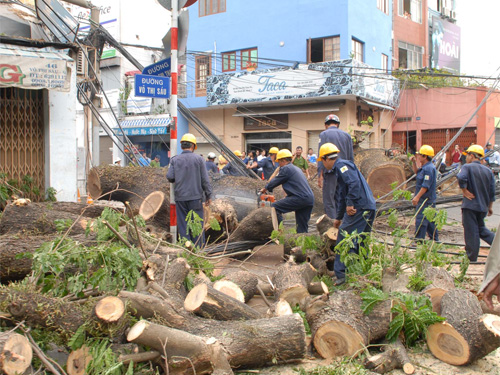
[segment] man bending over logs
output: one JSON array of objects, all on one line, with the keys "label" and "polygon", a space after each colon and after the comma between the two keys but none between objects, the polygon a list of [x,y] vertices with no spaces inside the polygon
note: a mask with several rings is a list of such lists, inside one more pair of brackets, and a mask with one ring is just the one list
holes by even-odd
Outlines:
[{"label": "man bending over logs", "polygon": [[[371,232],[372,226],[375,216],[375,211],[376,207],[372,192],[365,179],[353,162],[338,157],[340,150],[333,143],[326,143],[321,146],[319,156],[327,173],[335,173],[337,180],[337,185],[335,195],[336,216],[334,222],[334,226],[339,229],[339,234],[337,240],[337,244],[341,243],[345,237],[345,233],[350,234],[356,231],[358,234]],[[335,285],[342,285],[345,281],[345,273],[346,269],[345,264],[340,261],[340,256],[337,252],[335,260],[334,268],[336,279]],[[359,241],[354,241],[354,245],[351,251],[357,253],[359,252]]]}]

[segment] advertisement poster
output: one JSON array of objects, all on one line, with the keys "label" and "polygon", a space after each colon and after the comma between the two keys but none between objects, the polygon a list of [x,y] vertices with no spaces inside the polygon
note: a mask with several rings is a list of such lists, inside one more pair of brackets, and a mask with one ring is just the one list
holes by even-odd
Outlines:
[{"label": "advertisement poster", "polygon": [[432,19],[432,28],[431,43],[432,47],[431,54],[431,67],[434,69],[442,69],[454,73],[460,73],[460,27],[446,20],[433,16]]}]

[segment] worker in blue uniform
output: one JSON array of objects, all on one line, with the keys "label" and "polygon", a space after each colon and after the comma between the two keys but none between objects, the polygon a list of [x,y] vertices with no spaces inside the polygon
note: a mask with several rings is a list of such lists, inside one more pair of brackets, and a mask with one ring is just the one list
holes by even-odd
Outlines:
[{"label": "worker in blue uniform", "polygon": [[279,150],[277,147],[272,147],[269,151],[269,156],[265,158],[264,158],[260,161],[253,164],[250,168],[254,168],[258,167],[263,169],[264,179],[265,180],[269,180],[269,179],[277,168],[278,167],[278,163],[276,163],[276,157]]},{"label": "worker in blue uniform", "polygon": [[203,204],[205,200],[208,206],[211,201],[212,189],[203,157],[192,152],[197,148],[197,144],[195,136],[189,133],[185,133],[181,139],[181,145],[182,153],[172,158],[169,167],[167,174],[168,181],[175,184],[174,193],[176,206],[177,226],[179,237],[188,239],[198,246],[203,246],[205,241],[204,232],[195,237],[190,230],[188,233],[186,218],[190,211],[194,211],[202,220],[204,219]]},{"label": "worker in blue uniform", "polygon": [[[242,176],[245,175],[236,168],[235,167],[233,162],[229,162],[222,170],[223,173],[226,174],[233,176]],[[246,164],[244,160],[243,154],[239,150],[235,150],[233,153],[242,160],[243,163],[245,163],[245,166],[242,166],[242,168],[246,168]]]},{"label": "worker in blue uniform", "polygon": [[205,162],[205,166],[207,170],[207,172],[211,172],[215,174],[218,174],[219,172],[218,168],[214,161],[216,157],[215,153],[211,152],[209,152],[207,158],[209,159]]},{"label": "worker in blue uniform", "polygon": [[[325,130],[319,134],[319,149],[323,144],[330,143],[336,145],[339,149],[339,157],[344,160],[354,161],[353,150],[353,145],[351,135],[343,130],[339,129],[340,123],[340,119],[335,114],[330,114],[325,119]],[[335,173],[326,173],[326,172],[320,157],[318,160],[318,186],[322,188],[323,196],[323,200],[325,207],[325,212],[330,219],[335,219],[336,215],[335,197],[335,193],[337,182],[337,178]]]},{"label": "worker in blue uniform", "polygon": [[[371,190],[363,176],[352,161],[342,159],[339,155],[341,151],[337,146],[331,143],[326,143],[321,146],[319,153],[319,157],[322,161],[326,171],[330,171],[336,175],[337,179],[337,183],[335,196],[336,216],[334,219],[334,227],[339,228],[339,233],[337,239],[337,244],[339,244],[345,239],[345,233],[350,234],[356,231],[359,234],[365,234],[358,239],[353,241],[353,246],[351,252],[359,253],[360,240],[363,241],[367,233],[371,232],[373,223],[375,216],[376,204]],[[334,268],[336,279],[335,285],[342,285],[345,281],[346,265],[340,261],[340,254],[336,254]],[[323,203],[326,205],[332,203]]]},{"label": "worker in blue uniform", "polygon": [[[413,169],[416,174],[416,181],[415,194],[412,200],[413,206],[416,206],[415,239],[425,239],[426,232],[431,240],[438,241],[438,231],[434,222],[429,221],[424,215],[424,210],[428,207],[435,207],[436,195],[437,172],[432,160],[434,156],[434,149],[428,145],[423,145],[417,153],[411,158]],[[421,166],[417,170],[417,162]]]},{"label": "worker in blue uniform", "polygon": [[478,145],[471,145],[467,150],[466,164],[461,169],[457,176],[458,183],[463,192],[462,213],[462,222],[464,230],[465,247],[467,255],[470,261],[476,261],[479,253],[480,238],[491,245],[495,236],[493,232],[486,228],[484,220],[487,215],[491,216],[493,212],[492,206],[495,199],[495,180],[492,171],[487,167],[481,164],[480,159],[485,156],[484,149]]},{"label": "worker in blue uniform", "polygon": [[277,153],[276,160],[278,161],[280,169],[276,176],[271,180],[267,184],[261,191],[262,194],[267,191],[272,192],[277,186],[282,185],[287,197],[271,204],[275,209],[277,214],[278,224],[282,222],[284,213],[295,211],[296,221],[296,229],[297,233],[308,233],[308,224],[314,204],[314,196],[307,180],[301,169],[292,164],[293,155],[288,149],[282,149]]}]

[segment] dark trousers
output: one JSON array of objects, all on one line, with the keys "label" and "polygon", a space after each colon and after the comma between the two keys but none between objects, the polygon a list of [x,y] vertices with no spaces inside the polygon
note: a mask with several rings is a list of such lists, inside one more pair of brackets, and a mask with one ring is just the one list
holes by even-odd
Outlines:
[{"label": "dark trousers", "polygon": [[289,212],[295,211],[296,225],[296,229],[297,233],[308,233],[308,224],[311,214],[313,208],[313,204],[305,203],[303,198],[301,198],[294,196],[288,196],[270,205],[276,209],[278,221],[280,224],[283,220],[282,214]]},{"label": "dark trousers", "polygon": [[[343,218],[341,226],[340,225],[337,241],[337,245],[345,238],[344,231],[351,235],[356,230],[358,234],[363,233],[371,233],[373,223],[375,216],[375,210],[365,210],[365,211],[358,209],[355,215],[351,216],[345,214]],[[346,268],[345,264],[341,262],[339,253],[335,255],[334,271],[337,279],[341,279],[345,278],[345,274]],[[350,251],[359,254],[359,240],[356,240]],[[363,241],[365,236],[362,236],[361,240]]]},{"label": "dark trousers", "polygon": [[435,207],[435,205],[426,202],[421,205],[416,206],[418,212],[416,216],[415,227],[416,225],[415,234],[415,239],[425,239],[425,235],[428,234],[429,238],[436,241],[439,241],[438,232],[436,225],[425,218],[423,211],[428,207]]},{"label": "dark trousers", "polygon": [[480,239],[482,239],[486,242],[491,245],[495,236],[494,233],[485,227],[484,219],[488,213],[462,208],[462,222],[464,230],[465,247],[467,255],[470,261],[477,261],[480,244]]},{"label": "dark trousers", "polygon": [[[201,199],[197,200],[183,201],[176,201],[177,228],[179,238],[185,238],[189,240],[197,246],[202,247],[205,243],[205,238],[204,231],[198,236],[193,236],[190,230],[188,234],[186,218],[188,214],[191,209],[193,211],[203,219],[204,218],[203,203]],[[203,220],[201,224],[203,228]]]},{"label": "dark trousers", "polygon": [[322,194],[325,212],[328,217],[335,220],[336,216],[335,195],[337,183],[337,176],[333,173],[324,173],[323,186]]}]

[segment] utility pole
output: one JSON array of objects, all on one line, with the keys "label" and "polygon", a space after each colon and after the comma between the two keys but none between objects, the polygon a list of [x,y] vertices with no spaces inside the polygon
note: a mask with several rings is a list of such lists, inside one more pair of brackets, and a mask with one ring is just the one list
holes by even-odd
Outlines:
[{"label": "utility pole", "polygon": [[[100,125],[99,121],[97,117],[93,115],[92,118],[92,158],[93,166],[99,166],[100,162],[100,136],[99,138]],[[94,6],[91,10],[91,31],[92,31],[98,28],[100,23],[100,9]],[[96,65],[94,68],[97,76],[93,77],[95,83],[94,87],[99,88],[100,86],[100,72],[99,59],[95,59]],[[95,108],[100,108],[100,101],[98,97],[96,92],[92,101]],[[95,50],[94,54],[97,53]]]},{"label": "utility pole", "polygon": [[[177,153],[177,103],[178,81],[178,24],[179,4],[179,0],[172,0],[171,25],[171,83],[172,87],[170,105],[170,113],[172,117],[172,124],[170,130],[170,158],[174,157]],[[176,244],[177,238],[177,228],[176,207],[174,189],[175,184],[172,184],[170,191],[170,233],[172,237],[172,242]]]}]

